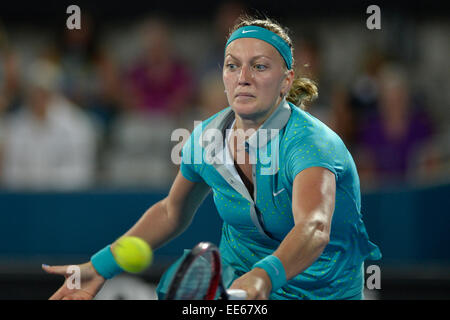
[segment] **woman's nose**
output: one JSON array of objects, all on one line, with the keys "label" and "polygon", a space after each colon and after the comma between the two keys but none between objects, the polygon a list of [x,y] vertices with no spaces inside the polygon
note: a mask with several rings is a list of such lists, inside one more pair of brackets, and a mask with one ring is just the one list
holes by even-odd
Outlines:
[{"label": "woman's nose", "polygon": [[249,66],[243,65],[240,71],[239,77],[238,81],[240,85],[247,85],[249,84],[252,77],[252,74]]}]

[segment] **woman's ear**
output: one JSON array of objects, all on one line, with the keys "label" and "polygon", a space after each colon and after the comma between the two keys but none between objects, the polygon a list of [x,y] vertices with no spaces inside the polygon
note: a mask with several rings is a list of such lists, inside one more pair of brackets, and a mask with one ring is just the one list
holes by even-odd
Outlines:
[{"label": "woman's ear", "polygon": [[280,96],[281,97],[283,97],[288,94],[292,86],[294,80],[295,74],[293,70],[292,69],[286,71],[286,76],[284,80],[282,81],[284,82],[281,89]]}]

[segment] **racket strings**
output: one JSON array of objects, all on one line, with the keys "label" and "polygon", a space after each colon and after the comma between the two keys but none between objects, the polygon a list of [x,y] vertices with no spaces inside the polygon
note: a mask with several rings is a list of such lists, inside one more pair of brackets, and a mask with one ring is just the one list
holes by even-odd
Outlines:
[{"label": "racket strings", "polygon": [[210,287],[211,281],[213,276],[213,272],[212,268],[213,264],[213,256],[211,252],[207,252],[201,256],[198,256],[192,263],[190,267],[187,271],[177,290],[175,299],[180,300],[200,300],[204,298]]}]

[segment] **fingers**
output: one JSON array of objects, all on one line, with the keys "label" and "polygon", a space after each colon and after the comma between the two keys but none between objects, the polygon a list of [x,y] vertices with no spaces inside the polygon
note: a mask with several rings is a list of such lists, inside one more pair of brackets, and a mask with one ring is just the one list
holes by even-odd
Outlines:
[{"label": "fingers", "polygon": [[269,298],[270,290],[268,286],[266,281],[261,277],[255,274],[252,271],[245,274],[239,278],[234,281],[233,282],[229,289],[240,289],[246,291],[247,295],[246,300],[265,300]]},{"label": "fingers", "polygon": [[[245,288],[245,290],[244,290],[246,293],[245,300],[265,300],[265,299],[262,293],[253,288]],[[242,288],[241,290],[243,290]]]},{"label": "fingers", "polygon": [[93,300],[94,297],[88,293],[82,292],[77,292],[73,293],[61,293],[57,295],[55,292],[54,298],[50,298],[50,300]]},{"label": "fingers", "polygon": [[248,294],[245,290],[239,289],[228,289],[227,292],[229,300],[246,300],[248,296]]},{"label": "fingers", "polygon": [[66,288],[66,283],[64,283],[63,286],[58,289],[49,299],[50,300],[90,300],[94,299],[94,295],[87,291],[79,289],[75,290]]},{"label": "fingers", "polygon": [[49,299],[50,300],[59,300],[64,299],[65,296],[64,291],[64,284],[63,287],[62,287],[53,294]]},{"label": "fingers", "polygon": [[[59,275],[66,276],[67,270],[67,266],[50,266],[43,264],[42,269],[46,272],[50,274],[55,274]],[[50,300],[58,300],[65,299],[66,297],[67,291],[65,287],[65,282],[64,285],[55,292],[49,299]]]},{"label": "fingers", "polygon": [[43,270],[50,274],[66,275],[68,266],[50,266],[43,264],[42,267]]},{"label": "fingers", "polygon": [[[82,266],[73,266],[69,265],[59,266],[50,266],[43,264],[42,269],[46,272],[50,274],[62,275],[67,279],[62,286],[48,299],[51,300],[89,300],[94,298],[95,294],[99,289],[104,281],[102,282],[95,278],[88,277],[87,282],[84,283],[85,289],[81,289],[80,283],[74,287],[69,276],[74,273],[71,272],[71,267],[76,267],[80,268]],[[86,269],[85,272],[89,272]]]}]

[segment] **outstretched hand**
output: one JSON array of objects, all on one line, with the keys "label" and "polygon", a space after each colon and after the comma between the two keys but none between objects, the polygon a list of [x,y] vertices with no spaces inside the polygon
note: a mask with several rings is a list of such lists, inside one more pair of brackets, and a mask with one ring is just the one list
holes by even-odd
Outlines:
[{"label": "outstretched hand", "polygon": [[[44,265],[42,266],[43,270],[50,274],[64,275],[65,279],[64,283],[48,300],[92,300],[100,290],[106,280],[97,273],[90,261],[89,262],[84,264],[73,266],[68,265],[64,266],[50,266]],[[71,267],[75,267],[79,268],[79,274],[73,273],[76,268],[69,268]],[[73,281],[73,277],[77,276],[79,276],[78,281]]]}]

